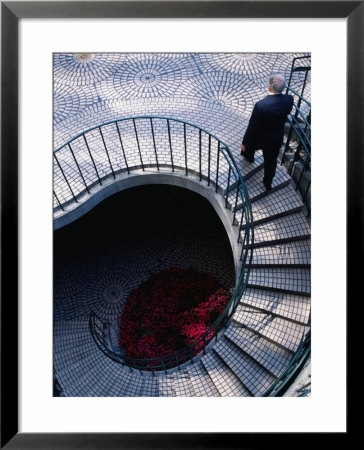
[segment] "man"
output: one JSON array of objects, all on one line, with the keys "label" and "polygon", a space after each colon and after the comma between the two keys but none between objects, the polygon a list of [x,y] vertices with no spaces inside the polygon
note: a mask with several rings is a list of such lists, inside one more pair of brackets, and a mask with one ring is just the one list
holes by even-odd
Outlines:
[{"label": "man", "polygon": [[264,160],[264,174],[263,183],[267,191],[271,190],[271,185],[275,174],[278,154],[283,141],[284,129],[285,121],[293,106],[293,96],[281,93],[285,87],[285,81],[283,75],[277,74],[269,77],[268,86],[269,95],[255,104],[252,114],[241,145],[241,155],[245,157],[250,163],[254,162],[254,154],[256,149],[262,149]]}]

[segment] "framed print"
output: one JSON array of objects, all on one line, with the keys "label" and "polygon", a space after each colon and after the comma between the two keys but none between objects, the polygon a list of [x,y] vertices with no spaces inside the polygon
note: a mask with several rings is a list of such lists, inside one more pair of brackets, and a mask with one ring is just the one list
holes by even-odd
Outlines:
[{"label": "framed print", "polygon": [[[151,446],[177,448],[229,448],[261,445],[261,439],[280,439],[283,433],[298,432],[304,441],[312,433],[335,433],[337,439],[347,439],[346,406],[346,299],[357,275],[355,236],[361,236],[362,153],[351,150],[362,147],[362,87],[363,2],[173,1],[67,2],[2,2],[1,229],[2,278],[1,319],[1,445],[7,448],[142,448]],[[262,101],[273,102],[292,101],[279,124],[285,134],[284,149],[269,130],[269,146],[264,139],[264,126],[249,140]],[[311,207],[311,100],[315,107],[312,119],[313,158]],[[335,360],[335,383],[328,377],[331,361]],[[311,215],[312,219],[312,311],[310,298],[311,288]],[[313,332],[312,365],[306,370],[311,357],[311,322]],[[302,382],[289,386],[289,376]],[[335,399],[330,390],[339,385]]]}]

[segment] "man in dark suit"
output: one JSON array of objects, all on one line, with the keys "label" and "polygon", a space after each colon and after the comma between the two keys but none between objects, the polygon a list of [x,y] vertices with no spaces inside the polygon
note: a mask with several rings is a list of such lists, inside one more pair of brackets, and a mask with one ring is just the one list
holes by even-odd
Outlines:
[{"label": "man in dark suit", "polygon": [[281,93],[285,87],[285,81],[282,75],[277,74],[269,77],[268,86],[269,95],[255,104],[252,114],[241,145],[241,155],[245,157],[250,163],[254,162],[254,154],[256,149],[262,149],[264,160],[264,175],[263,182],[266,190],[270,190],[273,178],[275,174],[278,154],[283,141],[284,129],[285,121],[293,106],[293,96]]}]

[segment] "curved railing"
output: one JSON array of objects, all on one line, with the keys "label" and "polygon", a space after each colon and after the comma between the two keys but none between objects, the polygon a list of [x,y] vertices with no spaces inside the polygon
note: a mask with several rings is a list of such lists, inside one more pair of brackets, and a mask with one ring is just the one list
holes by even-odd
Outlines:
[{"label": "curved railing", "polygon": [[226,326],[234,313],[248,282],[249,268],[252,258],[254,236],[252,212],[246,187],[238,166],[226,144],[217,137],[197,125],[178,119],[156,116],[135,116],[107,122],[89,129],[79,134],[54,151],[54,211],[65,215],[68,209],[83,201],[107,181],[135,173],[151,172],[176,173],[186,177],[193,175],[223,197],[225,206],[232,211],[232,225],[238,229],[238,242],[241,246],[240,258],[241,268],[236,287],[227,306],[221,315],[202,336],[191,344],[169,355],[151,359],[128,359],[117,349],[113,348],[109,337],[110,325],[101,321],[94,313],[90,314],[90,331],[97,345],[104,354],[115,361],[143,371],[167,370],[193,360],[196,355],[200,354],[213,339],[217,339],[219,331]]},{"label": "curved railing", "polygon": [[311,330],[309,329],[307,333],[302,340],[295,354],[288,365],[284,371],[277,379],[262,395],[262,397],[270,397],[281,396],[288,389],[307,360],[310,355],[311,351]]},{"label": "curved railing", "polygon": [[291,87],[287,87],[287,92],[294,96],[294,101],[292,111],[287,118],[289,125],[285,147],[281,160],[281,164],[288,163],[286,168],[296,183],[296,190],[300,190],[303,200],[306,204],[309,212],[309,205],[306,201],[311,185],[310,177],[311,167],[311,103],[306,99],[297,91]]}]

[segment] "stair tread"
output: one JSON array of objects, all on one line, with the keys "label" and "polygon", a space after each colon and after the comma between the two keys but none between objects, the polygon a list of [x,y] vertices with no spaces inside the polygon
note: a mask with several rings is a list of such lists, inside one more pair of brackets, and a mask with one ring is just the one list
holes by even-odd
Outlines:
[{"label": "stair tread", "polygon": [[229,328],[226,336],[236,344],[239,348],[276,377],[278,377],[282,373],[289,363],[294,354],[285,350],[263,338],[252,331],[239,326],[233,323]]},{"label": "stair tread", "polygon": [[219,393],[223,397],[251,397],[250,393],[241,382],[215,352],[210,352],[203,357],[201,361]]},{"label": "stair tread", "polygon": [[294,293],[299,293],[309,295],[310,293],[310,279],[311,273],[310,269],[302,268],[252,268],[250,271],[248,283],[248,287],[267,288],[276,289],[287,292]]},{"label": "stair tread", "polygon": [[[260,170],[253,175],[246,181],[246,185],[248,190],[249,196],[252,199],[257,196],[265,192],[265,188],[263,182],[264,171]],[[272,182],[272,188],[276,188],[285,183],[289,182],[291,178],[286,170],[277,167],[277,170],[274,178]]]},{"label": "stair tread", "polygon": [[255,310],[247,306],[239,305],[234,315],[234,321],[250,329],[278,345],[292,352],[295,352],[301,342],[304,332],[305,326],[275,316],[271,314]]},{"label": "stair tread", "polygon": [[303,241],[288,242],[267,246],[254,248],[253,254],[252,265],[257,264],[283,265],[310,265],[311,261],[311,240],[301,240]]},{"label": "stair tread", "polygon": [[302,211],[300,211],[289,215],[277,218],[274,220],[258,224],[254,228],[254,243],[257,244],[285,239],[298,239],[302,237],[310,236],[311,232],[309,224]]},{"label": "stair tread", "polygon": [[289,213],[297,208],[303,208],[303,203],[299,195],[295,192],[291,186],[286,186],[277,191],[274,191],[252,203],[252,206],[254,222],[265,220],[267,220],[273,216]]},{"label": "stair tread", "polygon": [[187,367],[187,368],[193,388],[195,392],[197,397],[219,397],[220,395],[214,384],[210,378],[201,360]]},{"label": "stair tread", "polygon": [[244,293],[241,299],[241,304],[244,304],[259,308],[291,320],[307,325],[310,315],[310,298],[303,296],[293,294],[255,289],[251,289],[247,288]]},{"label": "stair tread", "polygon": [[173,388],[176,396],[191,397],[195,397],[196,395],[191,382],[187,369],[182,370],[177,372],[173,372],[173,373],[169,375],[172,379]]},{"label": "stair tread", "polygon": [[242,175],[244,178],[249,177],[250,172],[254,171],[254,170],[262,165],[264,161],[263,155],[261,150],[259,150],[255,152],[254,161],[254,163],[250,163],[242,156],[240,156],[241,160],[242,160],[242,164],[239,165],[240,171]]},{"label": "stair tread", "polygon": [[249,356],[240,350],[232,343],[225,338],[220,340],[214,348],[216,352],[224,361],[250,392],[255,396],[261,396],[275,380],[276,378]]}]

